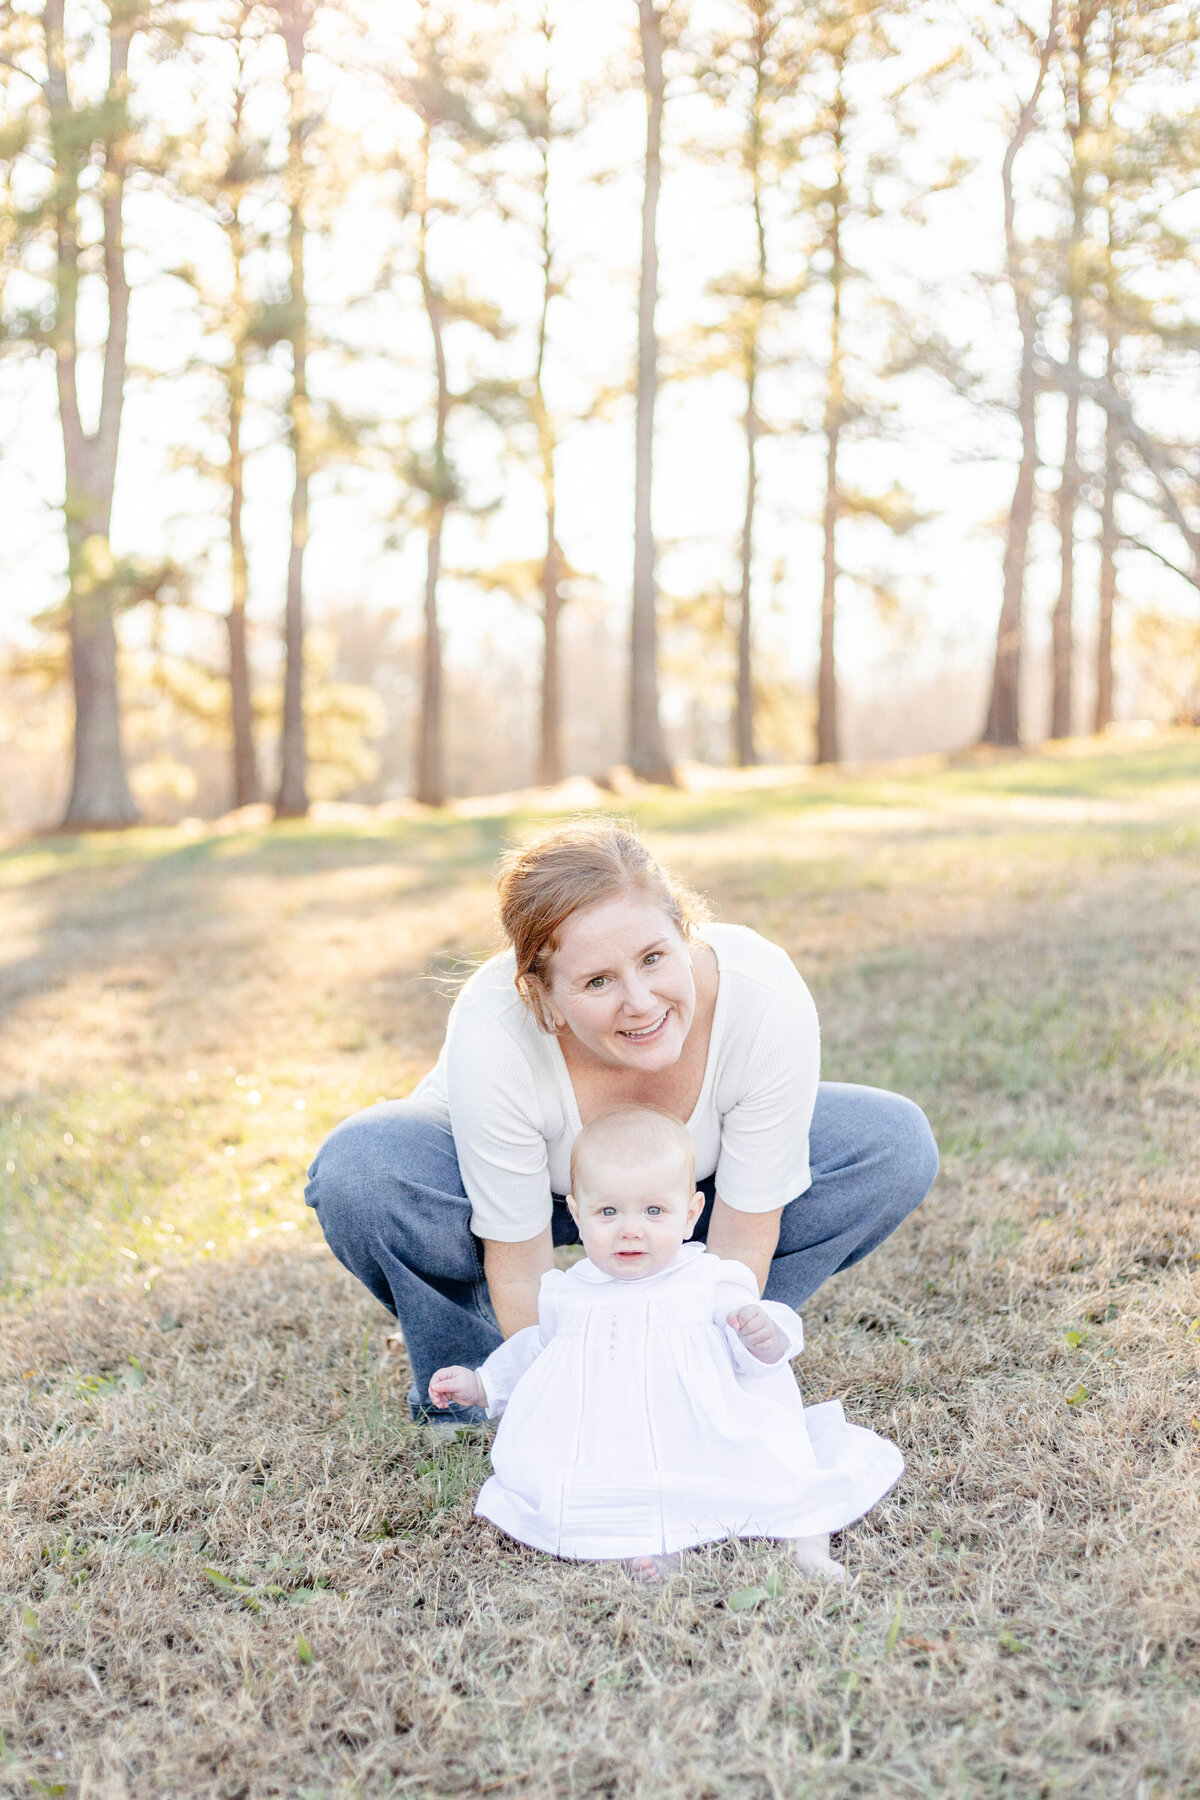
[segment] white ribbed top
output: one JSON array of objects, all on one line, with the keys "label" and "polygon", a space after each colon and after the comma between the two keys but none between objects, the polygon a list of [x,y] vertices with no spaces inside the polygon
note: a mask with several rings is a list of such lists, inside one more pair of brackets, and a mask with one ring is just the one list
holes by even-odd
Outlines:
[{"label": "white ribbed top", "polygon": [[[537,1235],[551,1218],[552,1195],[568,1192],[570,1150],[582,1123],[557,1037],[542,1031],[514,988],[514,954],[509,950],[490,960],[465,984],[453,1004],[439,1061],[413,1092],[437,1111],[453,1135],[476,1236],[516,1243]],[[716,1174],[716,1191],[729,1206],[744,1212],[765,1212],[783,1206],[810,1187],[808,1135],[819,1077],[820,1049],[816,1009],[808,989],[786,953],[747,927],[712,922],[699,929],[718,961],[719,982],[703,1086],[687,1128],[695,1144],[697,1181]]]}]

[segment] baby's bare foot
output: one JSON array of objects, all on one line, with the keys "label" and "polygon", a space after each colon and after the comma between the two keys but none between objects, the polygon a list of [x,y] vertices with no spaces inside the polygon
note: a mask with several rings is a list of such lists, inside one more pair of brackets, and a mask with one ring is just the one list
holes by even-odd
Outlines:
[{"label": "baby's bare foot", "polygon": [[628,1559],[625,1565],[634,1578],[645,1583],[655,1583],[678,1571],[681,1560],[679,1553],[648,1555]]},{"label": "baby's bare foot", "polygon": [[791,1555],[798,1567],[806,1572],[821,1575],[834,1582],[843,1583],[846,1579],[845,1567],[830,1556],[830,1542],[828,1533],[793,1539],[790,1543]]}]

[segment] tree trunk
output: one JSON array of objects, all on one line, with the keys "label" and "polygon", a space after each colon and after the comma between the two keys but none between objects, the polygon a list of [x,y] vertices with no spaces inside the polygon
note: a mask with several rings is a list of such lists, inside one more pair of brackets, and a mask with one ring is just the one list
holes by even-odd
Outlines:
[{"label": "tree trunk", "polygon": [[638,323],[635,482],[634,569],[630,654],[629,720],[629,762],[635,774],[646,780],[669,784],[675,779],[666,754],[661,728],[658,687],[655,550],[652,521],[652,477],[654,418],[657,384],[657,345],[655,318],[658,285],[656,219],[661,177],[661,138],[664,91],[662,23],[653,0],[638,0],[647,120]]},{"label": "tree trunk", "polygon": [[1022,249],[1016,237],[1014,170],[1016,158],[1031,129],[1057,39],[1059,0],[1052,0],[1047,33],[1040,50],[1038,73],[1031,93],[1021,110],[1001,166],[1007,277],[1013,294],[1022,346],[1017,412],[1021,435],[1021,455],[1010,509],[1004,554],[1002,603],[999,616],[991,693],[981,742],[1016,748],[1020,742],[1020,689],[1023,637],[1024,585],[1038,465],[1035,362],[1037,317],[1030,277],[1023,266]]},{"label": "tree trunk", "polygon": [[229,658],[228,669],[232,742],[232,794],[234,808],[259,801],[261,793],[255,746],[246,631],[246,608],[248,593],[248,568],[242,521],[244,490],[244,462],[241,437],[244,400],[244,371],[243,354],[240,343],[236,346],[230,374],[228,429],[229,458],[228,475],[230,494],[229,521],[231,565],[231,596],[227,623]]},{"label": "tree trunk", "polygon": [[754,690],[753,686],[751,598],[754,528],[757,482],[757,420],[755,406],[755,372],[752,368],[747,381],[747,406],[745,420],[747,463],[746,493],[741,546],[741,565],[737,641],[737,679],[735,729],[735,753],[738,766],[747,767],[757,763],[754,729]]},{"label": "tree trunk", "polygon": [[[747,476],[742,536],[737,646],[737,683],[735,721],[735,756],[739,767],[754,766],[758,761],[755,740],[755,703],[753,673],[752,592],[755,513],[758,481],[757,450],[760,428],[757,406],[760,314],[755,317],[746,349],[745,371],[746,403],[744,418]],[[757,250],[758,303],[761,307],[767,281],[767,254],[760,185],[761,134],[756,110],[753,127],[753,193],[752,204]],[[757,79],[761,88],[763,44],[760,37],[756,37]]]},{"label": "tree trunk", "polygon": [[293,376],[289,413],[294,469],[284,631],[285,667],[280,754],[280,781],[274,810],[277,818],[302,817],[308,812],[306,735],[304,711],[304,671],[305,631],[303,585],[303,562],[308,538],[311,429],[307,376],[308,326],[306,310],[304,225],[303,205],[306,177],[304,160],[305,102],[303,71],[306,32],[311,20],[311,7],[301,2],[285,12],[282,29],[288,55],[290,104],[288,169],[289,177],[290,340],[292,352]]},{"label": "tree trunk", "polygon": [[831,218],[829,231],[831,306],[828,379],[825,416],[826,476],[823,515],[823,578],[817,702],[816,763],[835,764],[840,761],[840,745],[835,634],[837,580],[836,531],[841,507],[838,462],[844,407],[843,374],[840,339],[843,274],[841,235],[843,190],[842,181],[842,134],[845,111],[840,84],[835,105],[834,149],[836,168],[835,182],[830,196]]},{"label": "tree trunk", "polygon": [[827,426],[826,483],[823,516],[824,554],[818,685],[816,760],[817,764],[837,764],[840,759],[837,680],[835,650],[836,587],[838,572],[836,557],[836,531],[839,509],[838,471],[839,427],[835,421]]},{"label": "tree trunk", "polygon": [[[1113,720],[1113,623],[1117,588],[1116,551],[1118,540],[1115,517],[1116,496],[1120,485],[1119,434],[1117,420],[1106,414],[1104,484],[1099,517],[1100,531],[1100,562],[1094,729],[1096,734],[1103,733]],[[1114,341],[1110,334],[1106,365],[1106,381],[1111,383],[1115,375],[1116,354]]]},{"label": "tree trunk", "polygon": [[1085,75],[1091,10],[1080,6],[1075,17],[1075,55],[1072,75],[1067,78],[1068,130],[1071,141],[1071,224],[1067,247],[1066,279],[1070,310],[1066,371],[1067,379],[1064,453],[1057,503],[1057,518],[1060,541],[1060,587],[1052,618],[1052,694],[1050,736],[1054,739],[1067,739],[1073,732],[1073,702],[1075,535],[1081,479],[1078,455],[1079,402],[1079,375],[1083,325],[1082,292],[1087,273],[1080,266],[1084,239],[1086,202],[1085,183],[1087,171],[1080,157],[1080,143],[1088,123],[1088,100]]},{"label": "tree trunk", "polygon": [[43,16],[47,69],[45,90],[56,157],[56,189],[53,203],[57,259],[57,311],[54,340],[59,411],[64,450],[69,589],[67,606],[74,702],[73,776],[63,828],[119,828],[135,823],[139,815],[128,782],[122,745],[115,627],[108,573],[111,563],[109,536],[126,372],[129,300],[123,249],[124,138],[129,32],[110,18],[107,140],[102,194],[102,261],[108,304],[108,325],[103,356],[99,415],[95,432],[85,433],[78,399],[77,320],[79,265],[77,218],[79,134],[68,87],[63,0],[46,0]]},{"label": "tree trunk", "polygon": [[424,626],[421,692],[417,737],[415,798],[424,805],[441,806],[445,799],[442,699],[443,695],[443,675],[437,593],[440,569],[441,541],[446,509],[445,504],[435,501],[431,505],[427,533],[427,565],[424,601]]},{"label": "tree trunk", "polygon": [[1020,744],[1020,689],[1023,640],[1023,599],[1029,537],[1033,514],[1038,456],[1036,431],[1035,320],[1032,307],[1019,300],[1018,305],[1022,334],[1022,357],[1019,381],[1018,410],[1022,448],[1008,520],[1003,569],[1003,596],[997,635],[991,694],[982,742],[999,746],[1016,747]]},{"label": "tree trunk", "polygon": [[539,781],[544,785],[553,785],[562,779],[562,705],[559,627],[562,604],[559,583],[561,554],[555,538],[555,515],[552,501],[548,508],[547,541],[542,574],[544,644],[541,689],[539,760]]}]

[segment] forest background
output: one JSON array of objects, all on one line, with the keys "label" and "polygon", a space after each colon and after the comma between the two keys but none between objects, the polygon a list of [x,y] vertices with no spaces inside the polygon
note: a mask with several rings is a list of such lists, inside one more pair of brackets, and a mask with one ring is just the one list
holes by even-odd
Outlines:
[{"label": "forest background", "polygon": [[289,816],[322,799],[431,801],[611,769],[667,779],[675,762],[832,762],[1104,731],[1115,718],[1200,718],[1200,198],[1200,29],[1192,7],[1169,0],[1057,0],[1015,9],[996,0],[745,0],[434,3],[47,0],[0,6],[0,574],[7,655],[0,691],[0,822],[6,829],[185,817],[265,799]]}]

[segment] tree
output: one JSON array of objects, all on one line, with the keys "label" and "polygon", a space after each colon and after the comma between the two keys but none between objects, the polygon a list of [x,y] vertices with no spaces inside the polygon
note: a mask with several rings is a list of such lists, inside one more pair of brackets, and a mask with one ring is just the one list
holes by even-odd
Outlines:
[{"label": "tree", "polygon": [[213,33],[229,66],[228,116],[210,121],[190,156],[182,158],[177,176],[186,202],[199,207],[224,238],[228,260],[215,285],[193,264],[175,271],[193,290],[214,355],[202,363],[215,377],[219,395],[216,425],[225,442],[225,463],[217,469],[204,460],[204,472],[225,487],[230,566],[226,633],[232,805],[239,808],[263,797],[255,738],[247,628],[249,570],[244,528],[247,382],[253,352],[276,339],[285,322],[272,322],[272,309],[254,295],[248,268],[269,243],[269,233],[249,214],[269,196],[275,177],[266,142],[251,126],[247,113],[260,85],[253,73],[267,30],[257,0],[232,0],[232,5],[214,20]]},{"label": "tree", "polygon": [[[22,90],[12,157],[24,159],[26,177],[40,173],[40,195],[31,209],[11,201],[14,249],[20,249],[46,289],[37,306],[8,321],[7,334],[53,355],[66,482],[63,505],[67,551],[66,619],[74,704],[72,783],[63,825],[72,829],[126,827],[139,817],[125,769],[117,669],[116,617],[130,574],[113,554],[110,532],[127,377],[130,291],[125,254],[126,191],[142,165],[128,77],[133,40],[153,37],[166,24],[167,8],[125,0],[99,5],[86,21],[67,21],[65,0],[45,0],[40,15],[0,7],[7,80]],[[89,408],[91,364],[99,362],[99,401]]]},{"label": "tree", "polygon": [[417,23],[399,59],[379,71],[389,91],[416,124],[415,142],[393,159],[393,172],[402,176],[396,206],[403,222],[413,224],[413,264],[431,350],[433,394],[428,442],[413,448],[416,420],[399,421],[400,444],[389,436],[388,423],[374,431],[376,440],[398,465],[426,538],[420,694],[415,749],[415,796],[422,804],[441,805],[446,797],[444,679],[439,596],[445,526],[453,510],[469,510],[465,485],[453,456],[452,423],[459,410],[493,413],[499,384],[489,379],[457,381],[451,364],[449,336],[463,325],[494,340],[508,334],[499,308],[441,274],[437,252],[444,224],[477,200],[491,197],[492,182],[486,154],[494,140],[494,127],[483,119],[484,106],[501,97],[492,93],[490,47],[432,0],[420,0]]},{"label": "tree", "polygon": [[757,763],[752,602],[760,443],[765,431],[761,394],[764,378],[781,360],[771,354],[769,338],[783,308],[801,292],[803,282],[782,283],[776,275],[769,249],[768,207],[771,196],[795,155],[794,101],[807,64],[794,8],[769,0],[739,0],[731,26],[711,38],[699,51],[699,83],[736,120],[732,142],[720,152],[740,174],[751,227],[751,265],[716,282],[711,290],[726,308],[714,335],[721,341],[718,355],[698,358],[698,370],[707,375],[720,368],[736,374],[742,386],[746,476],[739,550],[739,582],[736,603],[736,657],[733,753],[738,766]]},{"label": "tree", "polygon": [[548,4],[543,4],[537,19],[537,63],[528,80],[507,96],[507,106],[533,154],[533,173],[528,185],[533,203],[533,222],[540,277],[531,373],[515,387],[533,432],[536,463],[544,505],[545,543],[538,575],[543,642],[537,765],[537,780],[546,786],[558,782],[563,776],[560,621],[565,599],[566,564],[558,538],[557,458],[564,427],[548,399],[546,379],[552,304],[565,293],[566,283],[558,248],[552,177],[555,145],[578,129],[576,121],[565,118],[563,100],[553,87],[554,20]]},{"label": "tree", "polygon": [[303,562],[309,534],[309,490],[313,464],[313,425],[308,382],[309,324],[305,274],[305,208],[310,184],[305,145],[312,128],[304,72],[307,41],[315,10],[315,0],[277,0],[279,30],[286,48],[288,68],[287,234],[290,277],[288,333],[292,356],[292,383],[288,411],[294,466],[284,628],[285,660],[279,784],[275,805],[276,818],[301,817],[308,809],[304,692],[304,613]]},{"label": "tree", "polygon": [[1100,10],[1096,0],[1076,0],[1068,14],[1059,54],[1062,67],[1067,136],[1069,145],[1067,229],[1061,253],[1068,322],[1067,334],[1064,450],[1056,508],[1060,548],[1060,586],[1052,617],[1052,684],[1050,736],[1057,739],[1073,735],[1073,697],[1075,554],[1076,519],[1082,482],[1079,454],[1079,372],[1084,330],[1084,308],[1087,280],[1088,177],[1090,169],[1093,87],[1091,72],[1093,56],[1092,37]]},{"label": "tree", "polygon": [[1035,48],[1036,68],[1028,97],[1019,108],[1005,151],[1001,170],[1006,278],[1012,294],[1020,341],[1016,410],[1021,449],[1008,517],[1003,564],[1003,583],[990,697],[981,741],[1002,746],[1017,746],[1020,741],[1020,693],[1024,624],[1024,590],[1039,457],[1037,438],[1038,330],[1037,278],[1030,247],[1018,237],[1015,181],[1017,159],[1036,125],[1042,96],[1057,41],[1059,0],[1052,0],[1045,35]]},{"label": "tree", "polygon": [[659,708],[656,558],[652,511],[654,419],[658,385],[658,342],[655,320],[658,292],[657,214],[661,184],[661,152],[665,86],[664,57],[664,10],[652,0],[638,0],[642,76],[646,105],[646,126],[637,335],[634,542],[634,561],[629,680],[629,762],[634,773],[644,780],[666,783],[675,781],[663,740]]},{"label": "tree", "polygon": [[[898,482],[878,495],[857,491],[847,480],[842,461],[847,444],[866,430],[879,434],[887,408],[879,393],[890,371],[862,369],[850,335],[853,299],[870,281],[865,254],[869,229],[881,216],[919,218],[924,181],[914,182],[905,169],[902,147],[908,132],[906,107],[932,95],[946,71],[937,67],[904,78],[893,91],[880,92],[877,79],[865,90],[860,76],[897,55],[891,31],[904,8],[890,0],[821,0],[808,10],[807,95],[813,114],[800,140],[799,205],[811,236],[806,292],[826,305],[820,435],[823,440],[822,589],[817,690],[816,762],[837,763],[841,757],[836,640],[837,597],[840,577],[839,524],[846,517],[872,518],[894,533],[905,533],[920,521],[908,494]],[[908,328],[909,342],[896,364],[914,366],[921,360],[914,321]],[[905,198],[883,205],[878,191],[885,180]]]}]

